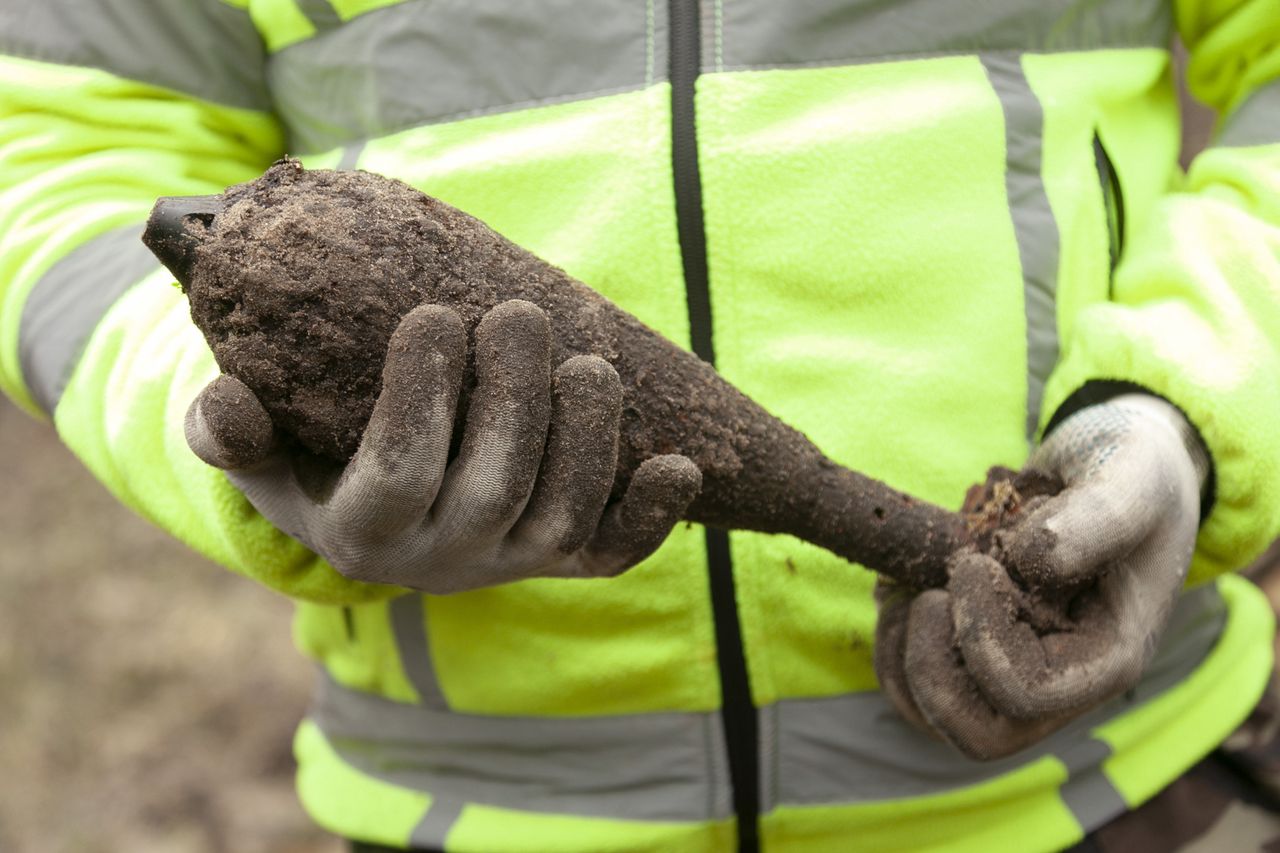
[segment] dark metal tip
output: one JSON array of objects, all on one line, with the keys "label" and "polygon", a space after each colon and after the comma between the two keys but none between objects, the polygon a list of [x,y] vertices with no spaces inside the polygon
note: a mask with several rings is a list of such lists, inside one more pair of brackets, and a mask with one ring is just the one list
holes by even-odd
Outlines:
[{"label": "dark metal tip", "polygon": [[204,237],[214,218],[223,208],[224,198],[221,194],[208,196],[164,197],[158,199],[147,222],[142,241],[175,276],[185,290],[189,283],[195,259],[195,251]]}]

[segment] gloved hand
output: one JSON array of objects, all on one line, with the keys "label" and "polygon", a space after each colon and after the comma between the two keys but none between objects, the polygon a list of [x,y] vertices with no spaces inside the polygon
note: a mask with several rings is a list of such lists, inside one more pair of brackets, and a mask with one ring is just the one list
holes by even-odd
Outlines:
[{"label": "gloved hand", "polygon": [[458,454],[450,461],[450,445],[466,364],[466,333],[461,318],[448,308],[426,304],[405,315],[390,341],[381,391],[356,455],[340,469],[276,446],[269,417],[249,388],[230,376],[219,377],[199,394],[186,415],[187,442],[203,461],[220,468],[266,518],[328,560],[341,574],[356,580],[400,585],[439,595],[538,576],[579,577],[613,576],[640,562],[660,545],[701,487],[701,474],[684,456],[655,456],[638,467],[623,497],[607,509],[617,461],[623,388],[610,363],[595,356],[575,356],[552,370],[550,328],[544,313],[532,303],[510,300],[485,314],[475,332],[476,381]]},{"label": "gloved hand", "polygon": [[1148,394],[1128,394],[1080,410],[1061,424],[1036,451],[1027,465],[1059,475],[1066,488],[1030,510],[1017,526],[997,534],[996,559],[970,550],[952,559],[947,588],[918,592],[883,584],[879,587],[880,619],[877,631],[876,668],[887,697],[910,722],[948,741],[971,757],[987,761],[1016,752],[1136,684],[1153,655],[1185,581],[1199,525],[1201,492],[1209,467],[1208,455],[1194,430],[1175,406]]}]

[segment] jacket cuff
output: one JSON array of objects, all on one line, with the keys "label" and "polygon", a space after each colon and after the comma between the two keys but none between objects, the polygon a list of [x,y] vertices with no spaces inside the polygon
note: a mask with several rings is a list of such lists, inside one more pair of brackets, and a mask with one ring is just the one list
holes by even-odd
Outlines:
[{"label": "jacket cuff", "polygon": [[1106,402],[1115,397],[1131,393],[1141,393],[1160,398],[1180,410],[1208,458],[1209,464],[1201,490],[1200,501],[1200,520],[1202,525],[1210,514],[1216,498],[1216,466],[1203,436],[1194,423],[1176,403],[1140,384],[1121,380],[1090,380],[1070,394],[1053,413],[1043,429],[1042,442],[1067,418],[1086,407]]},{"label": "jacket cuff", "polygon": [[[1262,369],[1269,359],[1259,357],[1245,370],[1225,356],[1232,343],[1223,344],[1210,325],[1180,304],[1148,305],[1138,310],[1113,303],[1099,303],[1084,309],[1076,319],[1075,332],[1047,385],[1043,411],[1049,430],[1081,407],[1136,388],[1169,401],[1184,413],[1208,450],[1214,476],[1187,582],[1193,585],[1245,566],[1270,544],[1280,523],[1280,436],[1273,427],[1280,417],[1280,386]],[[1252,336],[1242,327],[1233,343]]]}]

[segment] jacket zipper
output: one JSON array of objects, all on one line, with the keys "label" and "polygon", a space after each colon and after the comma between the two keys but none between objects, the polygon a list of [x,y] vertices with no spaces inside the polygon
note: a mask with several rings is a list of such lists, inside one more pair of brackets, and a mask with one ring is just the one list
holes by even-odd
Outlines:
[{"label": "jacket zipper", "polygon": [[[700,0],[670,0],[670,66],[673,178],[679,243],[681,250],[693,352],[708,362],[715,364],[705,233],[696,134],[694,92],[701,64]],[[718,665],[722,694],[722,716],[740,853],[758,852],[759,778],[758,715],[752,700],[737,603],[728,536],[724,530],[706,528],[706,543]]]},{"label": "jacket zipper", "polygon": [[1095,161],[1104,202],[1104,210],[1108,232],[1110,259],[1110,268],[1113,280],[1115,270],[1119,262],[1125,241],[1124,206],[1123,193],[1112,161],[1099,136],[1095,130],[1093,141]]}]

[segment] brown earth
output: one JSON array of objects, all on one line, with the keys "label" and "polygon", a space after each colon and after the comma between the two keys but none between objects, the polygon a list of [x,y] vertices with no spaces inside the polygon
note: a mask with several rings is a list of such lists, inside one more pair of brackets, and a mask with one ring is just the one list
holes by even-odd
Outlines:
[{"label": "brown earth", "polygon": [[[832,462],[801,433],[774,417],[720,376],[703,360],[670,342],[584,284],[508,240],[467,214],[395,180],[365,172],[306,170],[296,160],[282,159],[254,181],[229,188],[222,196],[162,199],[156,203],[143,239],[183,283],[193,315],[223,372],[243,382],[259,398],[279,432],[314,453],[342,462],[353,454],[374,407],[390,338],[404,316],[423,303],[446,308],[458,317],[467,333],[468,354],[459,398],[455,445],[477,381],[481,333],[497,313],[516,307],[545,316],[550,329],[550,365],[531,358],[522,385],[545,380],[545,372],[575,356],[595,356],[608,360],[618,375],[624,395],[612,495],[619,498],[642,462],[675,453],[691,460],[701,472],[701,490],[682,517],[714,527],[791,534],[914,586],[942,585],[947,558],[964,539],[964,519]],[[542,435],[524,435],[531,448],[540,448]]]},{"label": "brown earth", "polygon": [[0,398],[0,665],[0,850],[14,853],[337,853],[344,848],[311,825],[292,792],[291,732],[305,709],[312,669],[292,648],[289,633],[290,605],[285,599],[207,562],[121,507],[58,442],[50,426],[34,421]]}]

